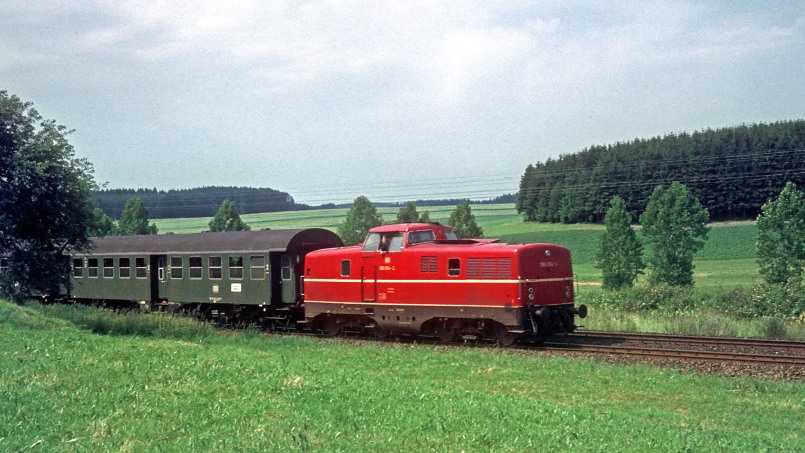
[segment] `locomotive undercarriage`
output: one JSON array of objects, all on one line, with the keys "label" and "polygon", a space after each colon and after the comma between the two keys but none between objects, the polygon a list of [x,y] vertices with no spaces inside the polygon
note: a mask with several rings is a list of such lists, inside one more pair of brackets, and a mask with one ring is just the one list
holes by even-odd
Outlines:
[{"label": "locomotive undercarriage", "polygon": [[572,333],[576,328],[573,318],[586,316],[586,307],[561,306],[541,307],[537,306],[488,308],[484,307],[436,307],[409,305],[344,304],[309,304],[308,310],[311,329],[326,335],[334,335],[345,332],[359,332],[372,334],[379,338],[384,338],[390,335],[419,335],[433,337],[446,342],[461,338],[468,338],[493,341],[507,346],[518,340],[534,341],[554,335]]}]

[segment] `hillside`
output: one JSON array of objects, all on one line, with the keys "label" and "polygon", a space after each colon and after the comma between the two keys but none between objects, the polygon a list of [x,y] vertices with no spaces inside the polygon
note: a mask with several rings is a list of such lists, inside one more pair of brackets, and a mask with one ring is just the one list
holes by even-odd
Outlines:
[{"label": "hillside", "polygon": [[628,210],[636,216],[642,212],[653,189],[658,185],[667,185],[674,181],[684,183],[708,210],[712,221],[755,219],[765,201],[776,198],[786,182],[791,181],[801,187],[805,184],[805,119],[767,124],[743,125],[735,127],[669,135],[604,146],[593,146],[580,152],[529,165],[522,176],[517,201],[517,209],[526,219],[544,222],[601,222],[612,198],[617,195],[624,199]]}]

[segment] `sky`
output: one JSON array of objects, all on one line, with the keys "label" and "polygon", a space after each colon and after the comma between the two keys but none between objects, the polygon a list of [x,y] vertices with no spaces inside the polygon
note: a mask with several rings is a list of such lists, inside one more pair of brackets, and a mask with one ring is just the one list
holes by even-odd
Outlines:
[{"label": "sky", "polygon": [[456,0],[359,1],[339,0],[256,1],[0,0],[0,89],[31,103],[41,115],[75,131],[68,137],[77,154],[93,163],[97,182],[109,188],[181,189],[204,186],[268,187],[290,193],[298,203],[317,204],[350,202],[362,194],[374,202],[453,198],[483,199],[516,192],[525,166],[593,146],[704,129],[805,118],[805,9],[800,1],[522,1]]}]

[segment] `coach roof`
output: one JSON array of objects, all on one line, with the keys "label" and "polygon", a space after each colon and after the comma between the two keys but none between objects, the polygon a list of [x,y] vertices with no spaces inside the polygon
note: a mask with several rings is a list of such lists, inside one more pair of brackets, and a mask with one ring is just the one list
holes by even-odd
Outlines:
[{"label": "coach roof", "polygon": [[130,236],[109,236],[101,238],[93,238],[93,248],[86,252],[77,251],[70,253],[77,256],[90,255],[149,255],[178,253],[237,252],[257,251],[262,252],[306,249],[310,246],[340,247],[344,244],[334,232],[319,228],[303,229],[271,230],[231,232],[212,232],[187,234],[142,235]]}]

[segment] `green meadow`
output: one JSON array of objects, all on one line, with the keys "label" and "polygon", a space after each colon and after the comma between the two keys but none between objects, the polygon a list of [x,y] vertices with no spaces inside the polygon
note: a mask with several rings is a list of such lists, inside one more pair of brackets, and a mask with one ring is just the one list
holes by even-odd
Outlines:
[{"label": "green meadow", "polygon": [[698,451],[803,451],[802,419],[805,387],[802,383],[700,375],[665,368],[614,365],[583,359],[524,354],[503,349],[468,347],[449,348],[397,343],[356,344],[340,340],[264,335],[254,331],[222,332],[194,320],[154,314],[118,314],[82,306],[19,306],[0,300],[0,451],[303,451]]}]

